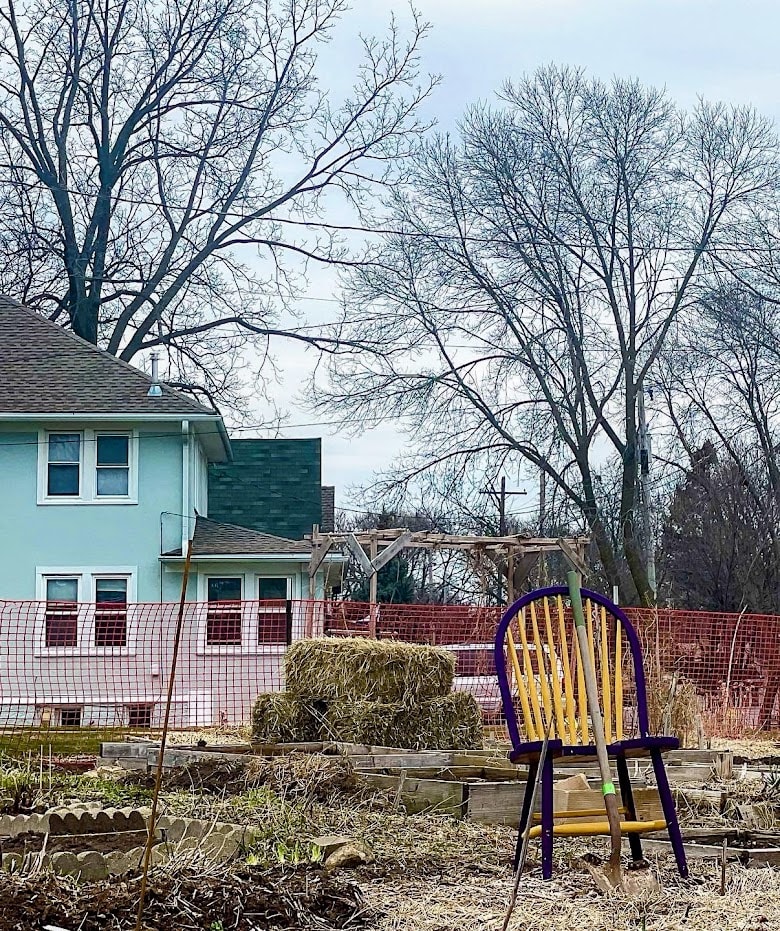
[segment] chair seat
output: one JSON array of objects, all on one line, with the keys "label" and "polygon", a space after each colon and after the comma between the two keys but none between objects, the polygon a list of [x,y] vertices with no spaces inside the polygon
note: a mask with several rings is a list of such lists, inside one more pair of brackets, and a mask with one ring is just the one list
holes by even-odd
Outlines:
[{"label": "chair seat", "polygon": [[[611,743],[607,747],[609,757],[648,757],[651,750],[657,749],[664,753],[679,748],[680,742],[678,738],[671,736],[643,736],[645,737],[631,738]],[[597,758],[596,745],[569,745],[557,738],[549,741],[547,754],[554,759],[576,758],[584,761]],[[513,763],[528,763],[538,761],[544,741],[532,741],[521,744],[509,752],[509,760]]]},{"label": "chair seat", "polygon": [[[609,835],[611,829],[607,820],[601,821],[558,824],[553,826],[553,836],[586,836]],[[662,819],[649,821],[620,821],[621,834],[638,834],[666,830],[667,822]],[[541,835],[543,830],[542,825],[536,825],[530,829],[529,836],[535,838]]]}]

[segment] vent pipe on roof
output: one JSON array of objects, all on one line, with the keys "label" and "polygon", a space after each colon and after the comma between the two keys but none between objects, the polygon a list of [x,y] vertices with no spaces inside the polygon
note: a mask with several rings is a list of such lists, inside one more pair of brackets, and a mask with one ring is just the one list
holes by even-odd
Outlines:
[{"label": "vent pipe on roof", "polygon": [[148,397],[162,397],[162,389],[159,383],[158,366],[158,352],[151,352],[151,362],[152,372],[151,374],[152,382],[147,393]]}]

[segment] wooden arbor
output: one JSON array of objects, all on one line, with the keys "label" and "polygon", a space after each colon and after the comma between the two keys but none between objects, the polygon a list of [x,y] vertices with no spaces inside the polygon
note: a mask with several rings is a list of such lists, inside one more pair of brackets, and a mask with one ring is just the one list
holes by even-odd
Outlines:
[{"label": "wooden arbor", "polygon": [[561,551],[575,569],[583,575],[587,574],[583,554],[589,538],[584,536],[567,538],[528,537],[520,535],[508,535],[496,537],[450,534],[422,531],[410,531],[403,528],[375,529],[355,533],[343,532],[321,533],[316,525],[311,535],[312,551],[309,567],[309,598],[314,599],[314,582],[317,572],[326,556],[334,546],[345,547],[355,558],[369,580],[369,600],[371,605],[369,635],[373,637],[376,633],[376,615],[377,575],[380,569],[399,553],[407,548],[428,549],[456,549],[476,554],[486,554],[497,562],[503,559],[507,568],[508,602],[514,601],[512,581],[516,562],[528,558],[537,558],[539,554]]}]

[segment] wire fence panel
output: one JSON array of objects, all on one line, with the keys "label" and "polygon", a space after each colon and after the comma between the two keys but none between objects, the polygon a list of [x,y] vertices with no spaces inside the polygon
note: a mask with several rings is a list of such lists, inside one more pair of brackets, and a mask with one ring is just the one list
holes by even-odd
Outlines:
[{"label": "wire fence panel", "polygon": [[[70,735],[73,748],[80,746],[77,734],[95,739],[132,732],[150,734],[160,729],[169,679],[178,604],[77,604],[70,602],[0,602],[0,750],[42,744],[53,734]],[[201,601],[185,604],[181,647],[174,682],[171,721],[173,729],[234,728],[248,723],[257,694],[284,689],[284,655],[289,643],[307,636],[370,636],[436,645],[451,650],[456,660],[455,688],[473,693],[488,724],[501,722],[501,707],[493,660],[493,637],[502,611],[499,607],[428,605],[367,605],[349,601]],[[651,682],[654,674],[672,690],[685,682],[696,689],[705,735],[741,736],[759,728],[780,727],[780,617],[666,610],[627,609],[643,640],[645,667]]]}]

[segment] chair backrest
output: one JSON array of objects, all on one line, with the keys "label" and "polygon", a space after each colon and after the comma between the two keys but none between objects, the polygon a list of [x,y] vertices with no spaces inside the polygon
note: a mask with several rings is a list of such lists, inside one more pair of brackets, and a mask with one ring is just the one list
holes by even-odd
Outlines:
[{"label": "chair backrest", "polygon": [[[497,629],[494,656],[499,685],[510,738],[514,748],[525,742],[544,739],[549,723],[551,736],[569,745],[586,745],[592,743],[583,670],[567,586],[557,586],[534,591],[520,598],[505,611]],[[598,593],[582,589],[590,658],[595,669],[607,741],[624,739],[627,720],[643,737],[649,733],[646,692],[640,642],[628,618],[617,606]]]}]

